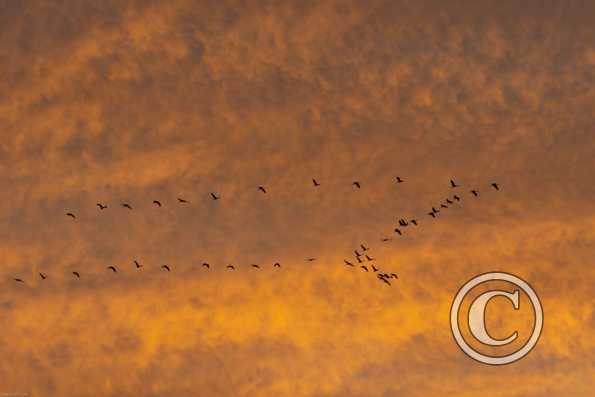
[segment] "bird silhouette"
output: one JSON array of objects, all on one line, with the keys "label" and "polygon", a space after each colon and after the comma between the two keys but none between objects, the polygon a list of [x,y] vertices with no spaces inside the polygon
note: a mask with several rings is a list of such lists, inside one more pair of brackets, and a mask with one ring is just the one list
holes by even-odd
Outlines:
[{"label": "bird silhouette", "polygon": [[14,281],[22,283],[24,283],[24,280],[23,280],[19,278],[14,278]]},{"label": "bird silhouette", "polygon": [[143,265],[139,264],[140,263],[136,260],[134,260],[135,265],[137,269],[139,269],[143,267]]},{"label": "bird silhouette", "polygon": [[399,228],[395,228],[394,230],[397,234],[402,235],[402,233],[400,229]]},{"label": "bird silhouette", "polygon": [[132,209],[131,205],[127,203],[123,203],[122,206],[131,210],[132,210]]},{"label": "bird silhouette", "polygon": [[417,223],[416,219],[412,219],[411,221],[410,219],[410,223],[411,223],[416,226],[419,224]]},{"label": "bird silhouette", "polygon": [[211,192],[210,194],[213,200],[217,200],[220,199],[220,196],[218,196],[214,193]]},{"label": "bird silhouette", "polygon": [[395,273],[391,273],[390,276],[392,278],[398,279],[398,277]]},{"label": "bird silhouette", "polygon": [[393,240],[389,238],[384,237],[386,238],[382,238],[381,242],[382,241],[383,242],[387,242]]},{"label": "bird silhouette", "polygon": [[39,275],[42,280],[45,280],[47,277],[45,274],[40,272]]},{"label": "bird silhouette", "polygon": [[162,206],[161,202],[157,200],[153,200],[153,203],[160,207]]},{"label": "bird silhouette", "polygon": [[378,272],[379,269],[377,268],[373,265],[371,265],[372,268],[374,272]]},{"label": "bird silhouette", "polygon": [[79,273],[80,272],[74,271],[72,273],[75,277],[79,278],[81,277]]},{"label": "bird silhouette", "polygon": [[405,181],[403,180],[402,180],[398,175],[396,178],[397,183],[401,183]]},{"label": "bird silhouette", "polygon": [[459,196],[455,195],[454,194],[453,198],[458,201],[462,200],[461,199]]},{"label": "bird silhouette", "polygon": [[429,212],[428,215],[432,216],[434,219],[436,216],[434,212],[433,212]]},{"label": "bird silhouette", "polygon": [[281,267],[280,263],[277,262],[273,264],[273,268],[274,267],[280,268]]},{"label": "bird silhouette", "polygon": [[354,250],[355,255],[358,257],[362,255],[363,254],[361,254],[356,250]]},{"label": "bird silhouette", "polygon": [[74,219],[76,219],[76,217],[73,213],[69,212],[65,214],[67,215],[65,216],[68,216]]},{"label": "bird silhouette", "polygon": [[210,264],[208,263],[203,263],[202,266],[207,268],[210,269]]},{"label": "bird silhouette", "polygon": [[460,185],[457,185],[451,178],[450,183],[452,188],[455,188],[459,186]]},{"label": "bird silhouette", "polygon": [[100,210],[102,210],[108,208],[107,205],[104,205],[100,203],[95,204],[98,206]]},{"label": "bird silhouette", "polygon": [[260,269],[260,266],[257,264],[252,264],[251,266],[254,268]]},{"label": "bird silhouette", "polygon": [[403,219],[399,219],[399,225],[403,226],[407,226],[409,224]]},{"label": "bird silhouette", "polygon": [[307,258],[306,261],[312,262],[316,260],[316,258],[310,257],[312,258]]},{"label": "bird silhouette", "polygon": [[439,212],[439,210],[438,210],[434,207],[432,207],[432,212],[435,214]]},{"label": "bird silhouette", "polygon": [[113,266],[108,266],[107,269],[112,270],[115,274],[117,271],[117,269]]},{"label": "bird silhouette", "polygon": [[369,272],[368,268],[364,265],[361,265],[363,266],[359,266],[367,272]]},{"label": "bird silhouette", "polygon": [[361,186],[359,182],[357,181],[353,182],[352,185],[353,185],[359,189],[360,187],[361,189]]},{"label": "bird silhouette", "polygon": [[365,244],[360,244],[360,246],[364,252],[368,250],[369,248],[364,245]]},{"label": "bird silhouette", "polygon": [[353,268],[354,264],[344,259],[344,263],[349,266],[352,266]]},{"label": "bird silhouette", "polygon": [[267,193],[266,189],[262,186],[258,186],[258,190],[259,190],[266,194]]},{"label": "bird silhouette", "polygon": [[478,191],[476,190],[472,190],[470,191],[474,196],[478,196]]},{"label": "bird silhouette", "polygon": [[385,283],[390,286],[391,285],[390,281],[383,277],[379,279]]},{"label": "bird silhouette", "polygon": [[235,267],[232,265],[227,265],[227,269],[234,270],[235,270]]},{"label": "bird silhouette", "polygon": [[319,184],[316,179],[313,178],[312,180],[313,184],[315,187],[320,186],[320,182]]},{"label": "bird silhouette", "polygon": [[363,263],[363,262],[360,256],[356,256],[356,259],[358,263]]},{"label": "bird silhouette", "polygon": [[371,258],[369,255],[365,255],[365,257],[367,260],[368,261],[373,261],[374,259],[375,258]]},{"label": "bird silhouette", "polygon": [[441,204],[441,208],[448,208],[448,206],[444,204]]},{"label": "bird silhouette", "polygon": [[495,190],[499,190],[499,185],[496,183],[492,183],[491,186],[494,187]]},{"label": "bird silhouette", "polygon": [[177,199],[179,203],[188,203],[188,201],[182,198],[180,198],[178,197]]},{"label": "bird silhouette", "polygon": [[169,272],[171,271],[170,267],[167,265],[162,265],[161,268],[167,270]]},{"label": "bird silhouette", "polygon": [[451,199],[446,199],[446,202],[449,204],[453,204],[453,201],[449,200]]}]

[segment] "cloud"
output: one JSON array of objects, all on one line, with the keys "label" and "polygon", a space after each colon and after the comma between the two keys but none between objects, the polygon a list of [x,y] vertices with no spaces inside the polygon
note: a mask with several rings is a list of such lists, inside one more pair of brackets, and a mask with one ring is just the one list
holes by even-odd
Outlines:
[{"label": "cloud", "polygon": [[[3,260],[0,266],[0,357],[0,392],[84,396],[111,395],[332,396],[521,395],[593,395],[593,271],[589,266],[595,244],[592,173],[595,148],[592,137],[594,44],[591,5],[507,4],[422,2],[302,2],[298,4],[154,1],[92,4],[83,2],[7,4],[1,9],[0,100],[0,244]],[[451,339],[448,316],[452,296],[472,275],[492,270],[510,271],[531,282],[540,295],[546,315],[543,336],[532,354],[509,368],[484,367],[467,358]],[[342,262],[364,241],[379,267],[400,275],[390,288],[358,268],[348,269]],[[456,192],[463,198],[432,220],[426,213]],[[393,233],[397,218],[418,219],[420,226],[407,226],[400,238]],[[448,185],[452,177],[463,187],[453,190]],[[489,186],[492,180],[502,183],[498,193]],[[210,191],[221,195],[221,201],[210,200]],[[117,275],[105,270],[110,264],[118,268]],[[474,187],[481,192],[476,199],[468,191]],[[109,206],[99,212],[97,201]]]}]

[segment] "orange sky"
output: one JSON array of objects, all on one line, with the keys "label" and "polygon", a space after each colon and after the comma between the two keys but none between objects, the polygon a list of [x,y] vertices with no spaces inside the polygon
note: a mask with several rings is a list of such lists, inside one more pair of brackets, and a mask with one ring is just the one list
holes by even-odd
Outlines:
[{"label": "orange sky", "polygon": [[[35,1],[0,3],[0,253],[0,395],[59,396],[262,396],[319,397],[396,396],[574,397],[595,395],[595,209],[595,129],[595,6],[594,2],[348,1],[253,2],[215,1]],[[538,346],[521,361],[501,368],[478,364],[462,353],[450,335],[449,308],[456,291],[474,275],[495,270],[511,272],[530,282],[540,296],[546,319]],[[363,271],[342,264],[363,241],[382,268],[400,275],[390,288]],[[449,179],[458,181],[463,200],[433,220],[425,213],[453,193]],[[391,233],[399,217],[420,219],[419,228],[407,227],[400,238]],[[509,323],[493,325],[505,336]],[[495,312],[510,312],[510,305],[500,304]],[[502,183],[498,193],[489,186],[492,180]],[[209,191],[221,194],[220,201],[210,200]],[[229,262],[237,266],[235,273],[223,269]],[[109,264],[120,269],[116,275],[105,269]],[[476,199],[468,193],[472,187],[481,191]],[[214,267],[209,272],[199,265],[206,261]],[[96,202],[110,206],[99,212]],[[266,196],[255,188],[266,185]],[[407,182],[395,184],[397,174]],[[312,176],[322,184],[314,189]],[[145,266],[135,270],[134,259]],[[132,211],[120,207],[129,201]]]}]

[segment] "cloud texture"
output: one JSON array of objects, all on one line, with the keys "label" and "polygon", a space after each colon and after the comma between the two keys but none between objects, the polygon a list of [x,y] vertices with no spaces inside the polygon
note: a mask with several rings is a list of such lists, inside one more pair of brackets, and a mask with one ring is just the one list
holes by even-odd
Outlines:
[{"label": "cloud texture", "polygon": [[[37,1],[0,3],[0,234],[0,393],[27,393],[32,396],[408,396],[592,396],[595,391],[595,208],[595,123],[595,6],[592,2],[432,1],[247,1]],[[498,368],[479,365],[461,353],[450,336],[449,307],[458,288],[476,273],[504,270],[527,279],[540,295],[546,316],[542,339],[531,354],[514,365]],[[342,262],[364,241],[383,267],[401,277],[391,288]],[[456,178],[464,200],[432,221],[425,213],[452,192],[447,181]],[[421,224],[388,243],[381,243],[401,217],[417,217]],[[494,323],[492,329],[506,337],[510,324]],[[501,182],[501,192],[489,188],[493,180]],[[239,268],[235,273],[222,269],[231,262]],[[132,262],[135,258],[146,267],[137,272]],[[481,191],[475,200],[467,191],[473,187]],[[109,209],[99,212],[96,202],[108,203]],[[249,270],[250,263],[261,263],[262,271]],[[131,202],[134,211],[122,209],[121,202]],[[163,263],[172,266],[169,274],[158,269]],[[221,194],[222,200],[211,201],[209,192]],[[504,302],[493,310],[510,313]],[[275,271],[269,266],[278,260],[284,267]],[[211,272],[199,267],[205,261],[213,265]],[[48,280],[38,281],[38,271],[48,274]],[[178,205],[176,197],[188,199],[188,205]],[[118,275],[104,269],[116,264]],[[63,215],[75,211],[76,222]],[[322,184],[313,189],[312,176]],[[267,186],[266,196],[255,188]],[[399,174],[407,183],[394,183]]]}]

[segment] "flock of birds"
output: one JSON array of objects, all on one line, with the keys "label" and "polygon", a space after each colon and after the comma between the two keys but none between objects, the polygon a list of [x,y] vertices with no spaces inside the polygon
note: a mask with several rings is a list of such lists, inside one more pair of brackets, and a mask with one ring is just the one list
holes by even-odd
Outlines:
[{"label": "flock of birds", "polygon": [[[378,280],[390,286],[392,281],[399,278],[397,274],[393,272],[385,272],[375,263],[376,259],[371,256],[370,248],[363,243],[353,251],[354,256],[352,261],[344,259],[344,264],[355,269],[357,263],[363,272],[375,274]],[[449,206],[461,201],[462,199],[459,195],[455,194],[445,199],[440,205],[432,206],[427,215],[433,218],[437,217],[441,210],[449,208]],[[401,229],[411,225],[418,226],[418,219],[412,219],[407,220],[402,218],[398,220],[399,226],[394,229],[395,234],[401,236],[403,233]],[[210,196],[212,200],[220,200],[222,196],[210,191]],[[449,186],[453,189],[461,187],[451,178]],[[100,211],[108,209],[108,205],[101,203],[96,204]],[[114,273],[118,273],[116,266],[110,265],[105,269]],[[76,213],[66,211],[65,215],[73,219],[77,219]],[[121,206],[129,210],[133,210],[132,204],[126,203],[121,203]],[[475,197],[479,197],[479,190],[473,189],[468,192]],[[311,182],[315,188],[322,186],[314,177]],[[133,262],[138,271],[144,267],[135,259]],[[160,269],[169,272],[173,269],[167,265],[161,265]],[[268,194],[265,186],[258,186],[257,189],[264,194]],[[357,189],[361,189],[361,182],[355,181],[351,184]],[[177,200],[179,204],[185,204],[190,203],[185,199],[178,197]],[[72,276],[80,280],[81,274],[77,271],[72,271]],[[494,182],[489,185],[496,190],[500,190],[500,185]],[[40,272],[39,276],[42,281],[48,278],[47,274]],[[211,268],[211,264],[204,262],[201,266],[207,270]],[[22,278],[12,278],[16,283],[26,283]],[[231,271],[236,270],[235,265],[230,264],[225,267]],[[261,269],[261,265],[251,263],[250,267],[256,269]],[[158,200],[153,200],[152,204],[161,207],[162,203]],[[400,177],[396,177],[396,183],[402,183],[405,181]],[[385,237],[380,240],[386,242],[391,241],[393,238]],[[274,268],[280,268],[281,264],[276,262],[271,266]],[[317,258],[311,257],[304,260],[311,262],[315,261]]]}]

